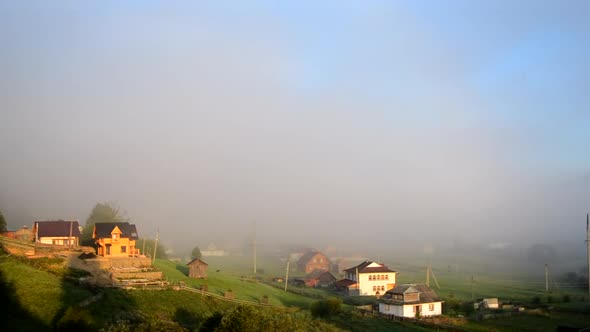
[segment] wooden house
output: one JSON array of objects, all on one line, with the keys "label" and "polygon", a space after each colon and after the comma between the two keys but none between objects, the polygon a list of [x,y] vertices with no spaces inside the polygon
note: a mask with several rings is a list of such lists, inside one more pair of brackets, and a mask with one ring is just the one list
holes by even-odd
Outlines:
[{"label": "wooden house", "polygon": [[80,230],[78,221],[70,221],[59,220],[55,221],[35,221],[32,230],[33,241],[45,244],[65,246],[79,246]]},{"label": "wooden house", "polygon": [[336,282],[336,278],[328,271],[316,270],[306,275],[302,279],[307,287],[330,287]]},{"label": "wooden house", "polygon": [[424,284],[401,284],[388,291],[378,300],[379,306],[379,312],[383,314],[399,317],[408,317],[410,318],[422,316],[436,316],[442,314],[442,301],[430,287]]},{"label": "wooden house", "polygon": [[396,284],[396,271],[389,269],[386,265],[376,262],[367,260],[353,267],[344,270],[345,274],[345,278],[335,283],[336,287],[347,295],[372,296],[378,296],[382,295],[387,291],[394,288]]},{"label": "wooden house", "polygon": [[332,266],[331,262],[327,256],[322,253],[318,251],[310,251],[302,255],[297,264],[297,271],[304,273],[310,273],[316,270],[325,271],[330,271]]},{"label": "wooden house", "polygon": [[138,239],[138,234],[135,225],[127,222],[117,222],[113,223],[96,223],[93,232],[93,238],[97,246],[97,255],[105,257],[134,257],[139,255],[140,251],[136,247],[136,242]]},{"label": "wooden house", "polygon": [[194,278],[200,279],[204,279],[208,277],[207,276],[208,264],[202,260],[197,258],[186,264],[189,268],[189,271],[188,276]]}]

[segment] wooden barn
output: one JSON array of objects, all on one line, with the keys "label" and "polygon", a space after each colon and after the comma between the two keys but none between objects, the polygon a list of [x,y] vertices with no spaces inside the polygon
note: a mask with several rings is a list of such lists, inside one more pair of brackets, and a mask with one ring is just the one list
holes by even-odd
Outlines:
[{"label": "wooden barn", "polygon": [[188,276],[194,278],[200,279],[204,279],[207,278],[207,274],[208,264],[200,259],[197,258],[186,264],[189,267],[189,271]]}]

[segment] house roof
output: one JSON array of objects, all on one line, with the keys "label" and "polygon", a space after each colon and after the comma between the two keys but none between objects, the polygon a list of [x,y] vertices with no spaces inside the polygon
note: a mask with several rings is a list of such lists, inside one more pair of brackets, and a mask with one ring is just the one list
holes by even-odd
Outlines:
[{"label": "house roof", "polygon": [[[400,284],[393,288],[394,289],[389,290],[379,299],[381,302],[393,304],[413,304],[422,303],[443,302],[434,291],[430,287],[425,284]],[[398,300],[394,299],[394,295],[399,295],[408,294],[410,293],[419,293],[419,300],[415,301],[408,301]]]},{"label": "house roof", "polygon": [[79,225],[78,221],[69,221],[60,220],[56,221],[35,221],[37,232],[37,237],[69,237],[71,233],[71,237],[80,237]]},{"label": "house roof", "polygon": [[139,238],[137,233],[136,226],[127,222],[116,222],[112,223],[95,223],[95,238],[104,238],[111,237],[111,233],[115,227],[118,227],[121,232],[122,232],[121,237],[126,238],[130,238],[136,240]]},{"label": "house roof", "polygon": [[304,276],[303,279],[309,280],[310,279],[318,279],[322,277],[326,277],[326,276],[332,279],[336,280],[336,279],[330,272],[317,269],[313,271]]},{"label": "house roof", "polygon": [[187,266],[190,265],[197,263],[201,263],[202,264],[207,265],[209,264],[204,261],[198,258],[197,258],[195,259],[194,259],[186,264]]},{"label": "house roof", "polygon": [[336,281],[335,284],[336,287],[346,287],[357,284],[357,282],[349,279],[343,279]]},{"label": "house roof", "polygon": [[319,254],[327,258],[327,256],[322,253],[318,251],[309,251],[301,256],[298,261],[298,264],[306,264],[314,257]]},{"label": "house roof", "polygon": [[358,265],[344,270],[346,272],[352,273],[356,273],[358,268],[358,273],[367,273],[390,272],[397,272],[390,269],[386,266],[383,264],[378,263],[366,260]]}]

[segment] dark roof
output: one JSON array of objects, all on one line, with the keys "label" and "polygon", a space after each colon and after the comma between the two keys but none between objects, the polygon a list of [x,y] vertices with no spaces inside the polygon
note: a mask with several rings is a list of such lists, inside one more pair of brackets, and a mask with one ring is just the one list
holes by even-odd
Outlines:
[{"label": "dark roof", "polygon": [[317,269],[313,271],[304,276],[304,279],[308,280],[311,279],[318,279],[325,275],[335,280],[336,279],[330,272]]},{"label": "dark roof", "polygon": [[[434,291],[430,287],[425,284],[400,284],[393,288],[394,289],[389,290],[381,297],[380,301],[387,303],[396,304],[413,304],[422,303],[443,302]],[[400,295],[407,294],[410,293],[419,293],[419,301],[414,301],[406,302],[402,300],[397,300],[393,299],[393,295]]]},{"label": "dark roof", "polygon": [[74,237],[80,237],[79,225],[78,221],[68,221],[61,220],[57,221],[35,221],[35,225],[37,226],[37,237],[69,237],[70,235]]},{"label": "dark roof", "polygon": [[112,223],[95,223],[95,234],[96,238],[104,238],[111,237],[111,233],[115,226],[119,228],[122,232],[121,237],[124,238],[130,238],[136,240],[139,238],[137,233],[136,226],[127,222],[116,222]]},{"label": "dark roof", "polygon": [[342,279],[335,282],[335,286],[340,287],[347,287],[352,285],[357,284],[357,282],[349,279]]},{"label": "dark roof", "polygon": [[358,265],[344,270],[346,272],[352,273],[356,273],[358,267],[358,273],[367,273],[388,272],[397,272],[392,270],[391,270],[386,266],[382,264],[378,263],[376,263],[382,265],[378,267],[369,267],[367,266],[371,264],[376,262],[374,262],[366,260]]},{"label": "dark roof", "polygon": [[188,267],[188,265],[192,265],[193,263],[197,263],[199,262],[205,265],[207,265],[209,264],[204,261],[198,258],[197,258],[195,259],[194,259],[186,264]]},{"label": "dark roof", "polygon": [[318,251],[310,251],[302,255],[298,261],[298,264],[307,264],[312,258],[318,254],[319,254],[327,258],[327,256],[322,253]]}]

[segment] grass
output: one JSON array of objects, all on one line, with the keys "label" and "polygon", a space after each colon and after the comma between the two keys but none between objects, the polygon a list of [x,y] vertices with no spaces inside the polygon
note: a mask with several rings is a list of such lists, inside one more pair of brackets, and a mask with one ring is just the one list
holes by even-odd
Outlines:
[{"label": "grass", "polygon": [[[168,281],[175,283],[182,281],[191,286],[199,288],[203,285],[207,285],[208,291],[216,294],[223,295],[227,290],[231,289],[234,293],[237,299],[256,302],[259,302],[262,296],[268,296],[270,305],[291,307],[308,308],[315,299],[291,293],[270,285],[245,277],[236,270],[232,273],[219,266],[209,265],[208,279],[197,279],[191,278],[186,275],[188,272],[183,264],[165,260],[155,260],[155,266],[163,272]],[[219,273],[215,271],[222,269]]]}]

